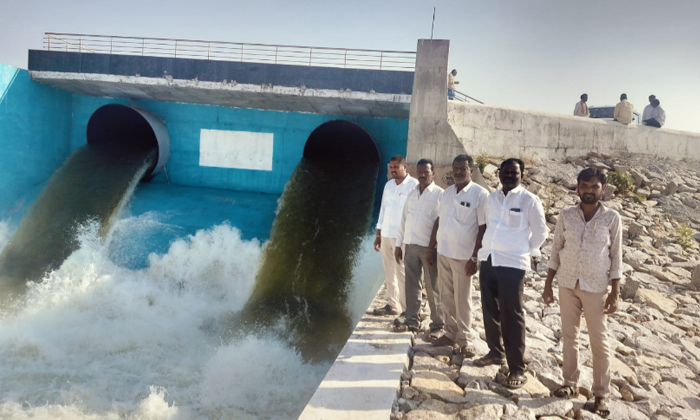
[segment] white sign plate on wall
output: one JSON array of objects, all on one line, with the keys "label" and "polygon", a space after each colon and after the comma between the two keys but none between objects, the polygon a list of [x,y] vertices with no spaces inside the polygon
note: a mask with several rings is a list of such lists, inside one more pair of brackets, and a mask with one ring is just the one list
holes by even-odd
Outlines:
[{"label": "white sign plate on wall", "polygon": [[241,131],[220,130],[200,129],[200,153],[199,166],[272,171],[273,159],[273,133],[268,133]]}]

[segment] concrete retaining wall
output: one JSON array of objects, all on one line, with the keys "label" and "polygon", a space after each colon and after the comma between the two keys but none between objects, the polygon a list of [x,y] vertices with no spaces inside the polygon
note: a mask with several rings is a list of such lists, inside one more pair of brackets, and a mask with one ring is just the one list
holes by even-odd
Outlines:
[{"label": "concrete retaining wall", "polygon": [[10,220],[23,209],[36,191],[61,164],[68,157],[70,150],[71,108],[72,95],[53,88],[41,85],[31,80],[27,71],[0,63],[0,186],[0,220]]},{"label": "concrete retaining wall", "polygon": [[700,160],[700,134],[635,125],[626,126],[617,122],[569,116],[542,112],[449,101],[447,119],[454,132],[467,151],[475,155],[484,152],[492,156],[515,157],[523,157],[539,160],[561,159],[567,156],[577,156],[584,155],[592,151],[612,155],[629,153],[653,156],[663,158]]}]

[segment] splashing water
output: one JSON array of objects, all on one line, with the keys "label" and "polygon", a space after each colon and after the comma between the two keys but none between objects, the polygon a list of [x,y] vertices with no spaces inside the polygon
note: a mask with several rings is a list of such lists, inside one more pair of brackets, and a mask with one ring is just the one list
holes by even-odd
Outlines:
[{"label": "splashing water", "polygon": [[[220,225],[172,243],[167,253],[162,255],[150,254],[147,268],[136,270],[117,265],[109,257],[116,244],[131,232],[138,236],[144,226],[151,228],[157,223],[151,214],[118,221],[115,232],[103,240],[97,223],[88,223],[78,229],[79,249],[41,283],[30,285],[25,306],[17,314],[0,316],[0,418],[35,419],[161,419],[238,418],[296,419],[322,379],[330,364],[306,364],[298,352],[274,336],[250,336],[224,345],[206,326],[224,314],[240,310],[251,295],[261,256],[261,244],[257,241],[243,241],[237,229],[228,225]],[[354,321],[359,318],[381,280],[370,238],[363,241],[347,305]],[[0,223],[0,248],[9,237],[8,225]]]}]

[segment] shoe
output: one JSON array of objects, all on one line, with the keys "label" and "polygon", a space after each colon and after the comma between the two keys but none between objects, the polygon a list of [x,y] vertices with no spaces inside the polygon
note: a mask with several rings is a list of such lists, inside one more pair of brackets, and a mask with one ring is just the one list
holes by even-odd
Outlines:
[{"label": "shoe", "polygon": [[399,315],[399,311],[395,309],[391,306],[387,305],[381,308],[377,308],[373,310],[373,314],[379,316],[395,315]]},{"label": "shoe", "polygon": [[443,333],[442,335],[441,335],[434,341],[431,340],[431,344],[435,346],[446,346],[454,348],[456,344],[453,340],[448,337]]},{"label": "shoe", "polygon": [[488,355],[480,358],[473,361],[473,365],[479,367],[483,367],[491,365],[504,365],[506,362],[504,358],[496,356]]}]

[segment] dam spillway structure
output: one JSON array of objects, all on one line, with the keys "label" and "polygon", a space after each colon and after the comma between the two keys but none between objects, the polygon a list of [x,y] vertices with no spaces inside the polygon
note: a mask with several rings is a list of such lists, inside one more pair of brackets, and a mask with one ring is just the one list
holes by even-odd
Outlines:
[{"label": "dam spillway structure", "polygon": [[72,153],[51,177],[0,254],[0,302],[23,296],[28,281],[40,282],[45,274],[58,268],[63,262],[78,246],[76,235],[81,225],[90,222],[99,224],[102,237],[106,235],[122,207],[139,181],[151,179],[162,169],[169,156],[169,137],[163,122],[147,111],[116,104],[101,106],[90,118],[87,125],[87,143]]},{"label": "dam spillway structure", "polygon": [[[405,152],[415,53],[407,52],[408,67],[391,66],[398,52],[313,49],[309,63],[285,62],[280,54],[265,63],[244,56],[236,60],[181,56],[148,56],[149,40],[141,40],[147,54],[129,54],[118,37],[113,40],[114,51],[101,51],[82,36],[79,49],[52,48],[68,36],[47,33],[53,47],[29,52],[29,72],[0,64],[0,164],[0,178],[7,187],[0,190],[0,252],[16,255],[25,220],[42,219],[35,215],[45,191],[58,191],[52,177],[73,161],[90,161],[76,181],[66,182],[66,189],[89,191],[85,184],[106,185],[117,180],[109,160],[77,159],[89,150],[111,150],[112,140],[138,138],[126,128],[149,124],[154,134],[124,159],[134,169],[119,199],[106,200],[99,189],[86,194],[106,208],[97,232],[77,233],[74,226],[95,225],[95,217],[47,218],[54,225],[67,227],[59,238],[68,245],[47,247],[58,255],[10,277],[44,280],[22,291],[28,299],[0,317],[0,396],[0,410],[21,416],[33,414],[46,403],[75,417],[145,416],[154,408],[166,417],[177,411],[180,418],[226,417],[291,419],[298,417],[371,301],[383,278],[368,236],[378,209],[377,189],[385,184],[386,168],[381,159]],[[54,194],[52,208],[63,211],[73,201],[65,194]],[[39,231],[27,244],[35,251],[51,241]],[[342,64],[324,64],[319,52],[341,54]],[[169,142],[151,141],[162,132],[154,128],[151,117],[161,123]],[[261,378],[260,371],[277,372],[274,385]],[[351,65],[369,57],[370,66]],[[9,267],[20,258],[6,258]]]}]

